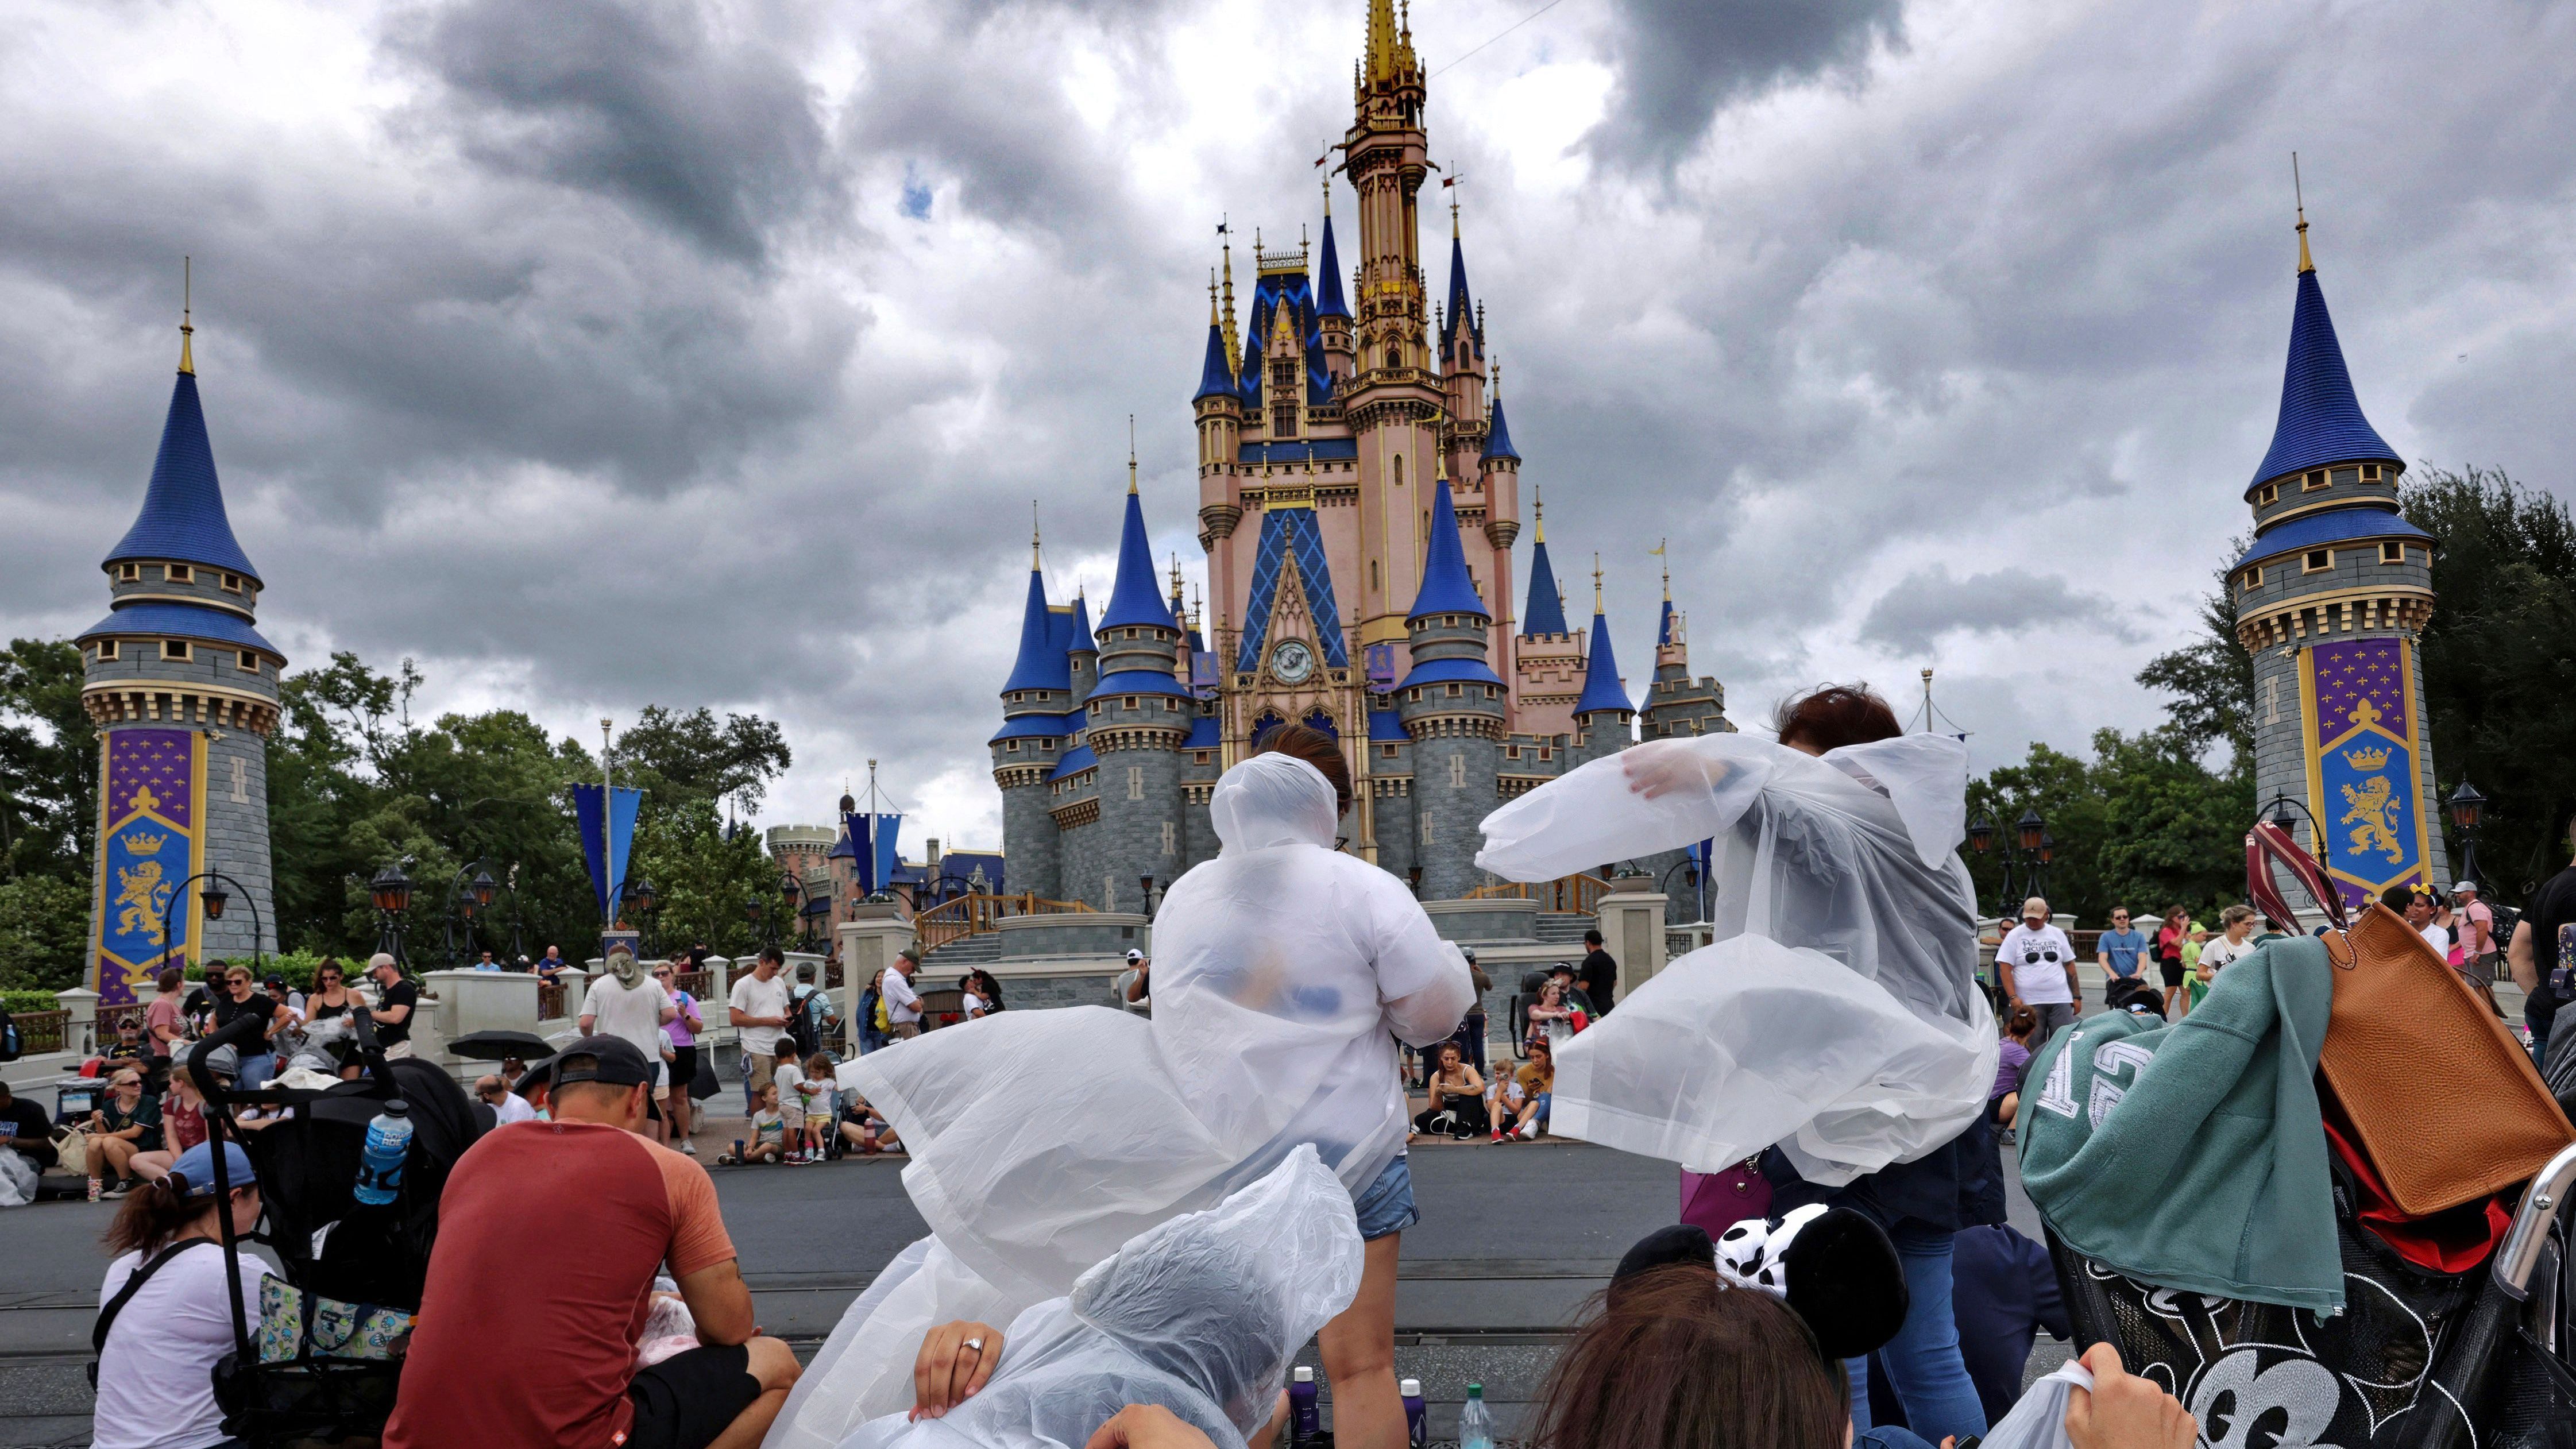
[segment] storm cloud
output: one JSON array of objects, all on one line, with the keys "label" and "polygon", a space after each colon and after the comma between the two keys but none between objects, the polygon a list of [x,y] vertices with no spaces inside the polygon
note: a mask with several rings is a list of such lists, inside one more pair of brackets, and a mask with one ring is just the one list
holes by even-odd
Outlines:
[{"label": "storm cloud", "polygon": [[[1000,815],[983,748],[1011,656],[1035,502],[1054,596],[1106,590],[1132,412],[1154,546],[1199,580],[1192,414],[1218,220],[1276,250],[1321,222],[1315,156],[1345,125],[1365,3],[1181,5],[964,0],[787,7],[759,0],[102,6],[35,0],[0,40],[0,623],[43,636],[87,625],[107,597],[95,564],[136,508],[169,391],[181,255],[195,257],[199,377],[237,534],[268,580],[261,627],[301,663],[340,647],[428,673],[421,709],[520,707],[572,734],[655,701],[771,714],[798,750],[768,818],[816,821],[869,758],[923,833],[993,845]],[[2576,94],[2555,58],[2576,51],[2576,7],[1853,0],[1814,4],[1449,0],[1411,15],[1431,80],[1432,157],[1463,184],[1425,197],[1428,283],[1446,294],[1441,204],[1452,200],[1525,465],[1570,594],[1597,549],[1621,656],[1643,675],[1666,555],[1695,656],[1748,724],[1801,684],[1860,677],[1909,695],[1928,666],[1984,766],[2157,718],[2130,675],[2189,632],[2272,426],[2293,293],[2289,152],[2302,153],[2314,250],[2365,410],[2402,455],[2571,490],[2564,372],[2576,352]],[[1353,258],[1352,195],[1336,187],[1338,241]]]}]

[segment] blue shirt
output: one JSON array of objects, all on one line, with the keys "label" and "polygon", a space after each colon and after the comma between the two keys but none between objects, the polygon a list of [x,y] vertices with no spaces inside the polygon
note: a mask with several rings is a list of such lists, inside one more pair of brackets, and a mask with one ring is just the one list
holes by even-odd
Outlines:
[{"label": "blue shirt", "polygon": [[2110,972],[2115,976],[2129,977],[2138,975],[2140,959],[2147,949],[2147,936],[2133,928],[2125,932],[2106,930],[2100,934],[2096,949],[2108,955]]}]

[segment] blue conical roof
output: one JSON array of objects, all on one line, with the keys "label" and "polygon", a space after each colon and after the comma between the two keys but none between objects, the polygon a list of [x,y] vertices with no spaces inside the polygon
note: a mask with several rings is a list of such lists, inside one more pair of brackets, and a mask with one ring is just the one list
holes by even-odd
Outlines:
[{"label": "blue conical roof", "polygon": [[1659,648],[1670,645],[1674,642],[1673,633],[1675,613],[1672,601],[1668,596],[1662,601],[1657,642]]},{"label": "blue conical roof", "polygon": [[1029,579],[1016,664],[1003,688],[1005,693],[1028,690],[1071,690],[1070,659],[1060,643],[1048,605],[1042,573],[1033,567]]},{"label": "blue conical roof", "polygon": [[1443,363],[1454,361],[1454,342],[1461,329],[1467,330],[1477,356],[1482,354],[1481,338],[1475,335],[1472,326],[1472,300],[1466,276],[1461,241],[1453,234],[1451,260],[1451,284],[1447,305],[1448,311],[1442,342]]},{"label": "blue conical roof", "polygon": [[175,560],[240,573],[257,580],[258,574],[237,543],[228,521],[202,413],[195,374],[184,370],[178,374],[158,452],[141,510],[132,526],[103,562],[108,565],[135,559]]},{"label": "blue conical roof", "polygon": [[1521,459],[1511,440],[1502,400],[1497,396],[1490,407],[1489,431],[1481,457],[1488,460],[1506,458],[1518,463]]},{"label": "blue conical roof", "polygon": [[1569,632],[1560,595],[1545,542],[1542,538],[1534,543],[1528,598],[1522,635],[1561,635]]},{"label": "blue conical roof", "polygon": [[1611,710],[1633,712],[1633,705],[1624,691],[1613,651],[1610,633],[1604,615],[1597,611],[1594,617],[1584,688],[1572,712],[1577,716],[1596,711]]},{"label": "blue conical roof", "polygon": [[1466,613],[1491,618],[1466,567],[1449,483],[1444,477],[1438,481],[1421,585],[1409,618],[1448,613]]},{"label": "blue conical roof", "polygon": [[1088,612],[1087,598],[1079,592],[1072,608],[1068,648],[1073,653],[1098,653],[1098,648]]},{"label": "blue conical roof", "polygon": [[1126,498],[1120,550],[1113,591],[1099,624],[1103,628],[1148,625],[1164,629],[1173,629],[1173,617],[1159,590],[1139,496],[1132,488]]},{"label": "blue conical roof", "polygon": [[1237,384],[1228,360],[1221,324],[1212,320],[1209,326],[1202,373],[1202,382],[1192,401],[1212,396],[1225,396],[1236,392]]},{"label": "blue conical roof", "polygon": [[2248,490],[2283,475],[2326,464],[2365,461],[2403,463],[2362,414],[2315,271],[2311,269],[2299,273],[2293,324],[2275,436]]},{"label": "blue conical roof", "polygon": [[1345,300],[1331,219],[1328,213],[1323,221],[1317,289],[1318,301],[1318,316],[1350,316]]}]

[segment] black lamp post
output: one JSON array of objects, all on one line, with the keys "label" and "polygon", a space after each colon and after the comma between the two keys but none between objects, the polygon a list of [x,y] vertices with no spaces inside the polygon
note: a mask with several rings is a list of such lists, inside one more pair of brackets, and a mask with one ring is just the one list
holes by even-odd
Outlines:
[{"label": "black lamp post", "polygon": [[2464,778],[2446,802],[2451,821],[2462,837],[2461,859],[2454,880],[2476,881],[2476,844],[2485,798]]},{"label": "black lamp post", "polygon": [[805,944],[805,925],[800,914],[800,904],[803,891],[802,883],[793,873],[782,873],[778,883],[778,888],[788,915],[797,933],[800,945]]},{"label": "black lamp post", "polygon": [[2308,824],[2311,837],[2315,844],[2314,855],[2322,869],[2330,869],[2330,838],[2305,804],[2288,796],[2285,792],[2277,792],[2266,813],[2267,822],[2288,836],[2302,819]]},{"label": "black lamp post", "polygon": [[655,958],[656,936],[655,924],[660,908],[659,896],[649,877],[641,877],[628,894],[641,925],[639,945],[648,959]]},{"label": "black lamp post", "polygon": [[763,946],[775,945],[775,938],[765,919],[764,903],[757,896],[746,899],[744,910],[747,922]]},{"label": "black lamp post", "polygon": [[1419,866],[1409,867],[1407,874],[1407,879],[1410,890],[1416,898],[1420,898],[1423,874],[1423,869]]},{"label": "black lamp post", "polygon": [[379,935],[377,951],[393,956],[397,964],[405,964],[402,945],[400,919],[410,905],[414,886],[398,862],[387,864],[369,883],[370,902],[379,919]]},{"label": "black lamp post", "polygon": [[475,860],[461,865],[452,877],[446,896],[443,925],[444,952],[447,966],[452,970],[462,965],[461,952],[474,949],[474,920],[477,915],[489,907],[498,894],[498,883],[489,872],[487,861]]},{"label": "black lamp post", "polygon": [[1151,874],[1140,875],[1140,899],[1142,910],[1150,919],[1154,913],[1155,905],[1154,901],[1155,877]]},{"label": "black lamp post", "polygon": [[2044,867],[2053,859],[2055,841],[2046,829],[2044,817],[2034,809],[2026,809],[2014,825],[2010,836],[1998,842],[1996,823],[1983,811],[1968,825],[1967,834],[1973,853],[1982,856],[1999,843],[2001,847],[2002,879],[2000,885],[2004,913],[2017,909],[2021,897],[2043,894]]},{"label": "black lamp post", "polygon": [[[198,881],[206,882],[199,890],[199,898],[205,918],[210,921],[221,920],[230,898],[223,887],[228,884],[241,891],[250,905],[253,918],[253,965],[255,978],[264,959],[261,947],[263,927],[255,896],[230,877],[218,871],[210,869],[183,879],[171,891],[162,906],[163,970],[168,967],[175,944],[172,933],[174,909],[189,885]],[[203,943],[195,942],[199,956],[203,959]]]}]

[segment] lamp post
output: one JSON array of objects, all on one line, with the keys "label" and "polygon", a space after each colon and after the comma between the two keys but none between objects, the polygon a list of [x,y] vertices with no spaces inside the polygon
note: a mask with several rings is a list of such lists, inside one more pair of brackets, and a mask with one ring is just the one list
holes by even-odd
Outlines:
[{"label": "lamp post", "polygon": [[2311,838],[2315,844],[2314,855],[2322,869],[2330,870],[2330,839],[2320,823],[2304,803],[2290,797],[2284,792],[2277,792],[2266,811],[2266,821],[2287,835],[2303,818],[2308,825]]},{"label": "lamp post", "polygon": [[647,959],[656,959],[657,936],[655,923],[660,909],[659,896],[649,877],[642,877],[628,893],[628,898],[633,904],[638,919],[642,922],[639,945]]},{"label": "lamp post", "polygon": [[398,965],[406,965],[401,938],[400,917],[408,909],[414,889],[413,883],[402,869],[401,861],[386,865],[369,883],[370,901],[379,918],[378,952],[392,955]]},{"label": "lamp post", "polygon": [[782,872],[777,886],[788,916],[794,926],[800,946],[807,944],[806,927],[801,915],[800,904],[803,893],[802,882],[794,874]]},{"label": "lamp post", "polygon": [[493,903],[499,888],[485,861],[475,860],[461,865],[451,878],[443,910],[443,942],[447,967],[454,970],[461,965],[460,936],[463,950],[473,949],[475,916]]},{"label": "lamp post", "polygon": [[[2016,897],[2043,894],[2044,867],[2053,860],[2055,841],[2046,829],[2044,818],[2034,808],[2025,810],[2006,839],[1996,841],[1997,829],[1993,819],[1982,811],[1966,830],[1972,850],[1981,857],[2000,842],[2003,872],[2000,887],[2003,911],[2008,915],[2018,903]],[[2016,890],[2017,871],[2021,889]]]},{"label": "lamp post", "polygon": [[1156,877],[1151,874],[1144,874],[1139,877],[1140,883],[1140,900],[1142,911],[1150,920],[1154,914],[1155,906],[1154,894]]},{"label": "lamp post", "polygon": [[745,915],[748,923],[762,946],[775,945],[775,935],[769,928],[765,919],[764,902],[755,896],[747,899],[744,906]]},{"label": "lamp post", "polygon": [[2476,847],[2485,797],[2464,777],[2446,803],[2451,822],[2462,835],[2462,852],[2455,880],[2476,881]]},{"label": "lamp post", "polygon": [[175,943],[172,933],[174,909],[190,884],[201,880],[205,883],[198,893],[205,918],[210,921],[222,919],[229,897],[223,887],[228,884],[241,891],[251,908],[254,928],[252,938],[254,978],[260,974],[258,969],[264,958],[260,943],[264,929],[255,896],[237,881],[217,870],[208,869],[181,880],[164,901],[161,911],[164,947],[161,969],[167,969]]}]

